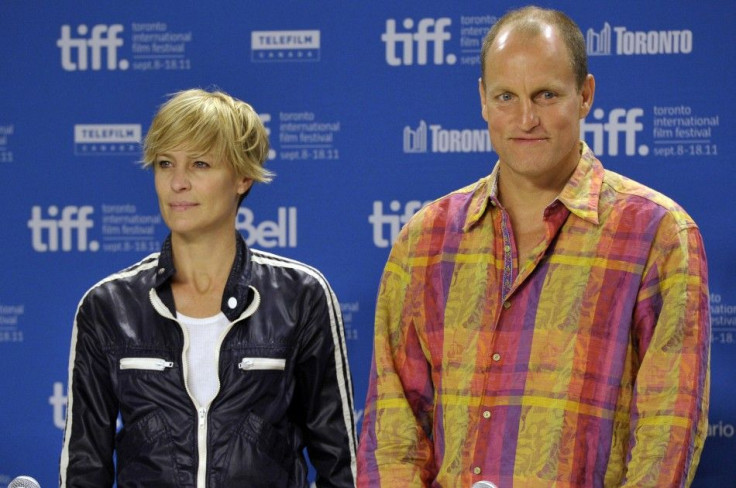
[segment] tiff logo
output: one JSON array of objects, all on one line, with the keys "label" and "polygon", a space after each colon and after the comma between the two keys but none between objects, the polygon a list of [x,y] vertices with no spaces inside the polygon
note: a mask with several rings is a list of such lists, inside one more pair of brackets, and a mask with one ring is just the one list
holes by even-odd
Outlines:
[{"label": "tiff logo", "polygon": [[118,35],[122,33],[124,28],[121,24],[106,25],[100,24],[93,26],[90,32],[87,26],[83,24],[76,27],[77,38],[72,38],[70,25],[61,25],[61,36],[56,42],[61,51],[61,64],[63,69],[67,71],[85,71],[90,68],[96,71],[102,69],[102,54],[104,49],[106,55],[106,70],[128,70],[129,62],[122,58],[118,63],[118,48],[122,46],[124,42]]},{"label": "tiff logo", "polygon": [[[452,65],[456,63],[457,55],[449,54],[445,57],[444,50],[445,42],[451,39],[451,34],[445,30],[451,23],[451,19],[444,17],[439,19],[423,18],[418,22],[415,33],[411,31],[415,26],[414,20],[410,18],[404,19],[402,25],[409,32],[397,32],[395,19],[386,19],[386,31],[382,34],[381,39],[386,45],[385,57],[388,64],[392,66],[411,65],[415,63],[419,65],[427,65],[429,45],[432,45],[433,53],[432,64],[441,65],[445,63]],[[398,52],[400,46],[400,56]]]},{"label": "tiff logo", "polygon": [[404,153],[427,153],[427,141],[428,129],[425,121],[421,120],[417,128],[413,129],[409,126],[405,126],[403,134],[403,147]]},{"label": "tiff logo", "polygon": [[[649,152],[649,147],[645,145],[637,146],[637,134],[643,131],[643,125],[638,119],[644,114],[643,109],[639,108],[626,109],[622,108],[616,108],[609,111],[607,122],[590,122],[583,120],[580,126],[580,138],[585,139],[585,134],[592,133],[592,143],[588,141],[594,153],[600,155],[617,156],[619,152],[619,135],[624,134],[624,147],[625,155],[630,156],[638,154],[645,157]],[[602,121],[605,116],[605,111],[599,108],[593,111],[593,118],[597,121]],[[607,151],[604,153],[604,135],[607,135]]]},{"label": "tiff logo", "polygon": [[[384,213],[383,201],[374,201],[373,206],[373,212],[368,218],[369,223],[371,223],[373,228],[373,242],[376,247],[383,248],[389,247],[396,239],[403,225],[424,205],[430,202],[423,202],[416,200],[412,200],[405,203],[402,211],[402,203],[396,200],[392,200],[389,205],[390,213]],[[388,239],[385,233],[386,228],[388,231]]]},{"label": "tiff logo", "polygon": [[43,218],[41,206],[33,206],[31,219],[26,223],[31,230],[32,247],[35,251],[40,252],[73,251],[73,235],[77,236],[76,251],[98,251],[100,246],[97,241],[88,242],[87,230],[94,227],[94,223],[89,217],[94,211],[93,206],[65,206],[60,212],[58,206],[50,206],[47,210],[48,218]]},{"label": "tiff logo", "polygon": [[610,24],[606,22],[602,30],[598,32],[591,28],[587,30],[586,37],[587,55],[611,55],[611,38],[612,30]]},{"label": "tiff logo", "polygon": [[67,397],[64,393],[64,385],[60,382],[54,382],[53,387],[53,394],[48,399],[49,404],[52,406],[53,412],[53,418],[54,426],[59,429],[64,429],[65,426],[66,414]]}]

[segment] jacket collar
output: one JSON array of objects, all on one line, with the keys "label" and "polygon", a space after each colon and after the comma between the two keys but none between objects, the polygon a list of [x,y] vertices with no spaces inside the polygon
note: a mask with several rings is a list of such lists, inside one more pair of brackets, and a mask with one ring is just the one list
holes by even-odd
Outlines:
[{"label": "jacket collar", "polygon": [[[231,322],[237,319],[245,310],[248,304],[254,300],[254,293],[249,287],[252,276],[252,266],[251,253],[242,236],[236,232],[234,236],[236,240],[236,255],[225,286],[220,309]],[[154,288],[164,304],[165,304],[174,317],[176,312],[170,281],[176,272],[174,265],[170,234],[163,243],[159,257]]]}]

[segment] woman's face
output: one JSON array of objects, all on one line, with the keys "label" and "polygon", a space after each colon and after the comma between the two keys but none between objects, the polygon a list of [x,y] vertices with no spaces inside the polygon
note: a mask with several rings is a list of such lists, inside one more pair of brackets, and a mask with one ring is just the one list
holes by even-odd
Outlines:
[{"label": "woman's face", "polygon": [[233,233],[240,197],[252,186],[252,180],[242,177],[238,177],[233,167],[227,161],[218,159],[211,152],[203,155],[180,149],[158,155],[154,162],[154,173],[155,185],[162,217],[172,233],[192,237],[200,237],[208,234]]}]

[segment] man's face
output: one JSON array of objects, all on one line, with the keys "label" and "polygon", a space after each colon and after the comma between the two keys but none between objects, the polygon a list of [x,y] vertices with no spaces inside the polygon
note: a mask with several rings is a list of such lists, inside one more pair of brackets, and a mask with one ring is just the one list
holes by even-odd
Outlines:
[{"label": "man's face", "polygon": [[479,85],[483,118],[487,121],[492,144],[500,159],[503,178],[521,178],[541,186],[556,184],[562,179],[566,181],[579,161],[579,120],[587,115],[593,100],[594,79],[589,75],[581,90],[577,88],[568,52],[562,39],[552,27],[543,26],[540,34],[531,36],[515,31],[511,26],[501,31],[486,55],[485,82]]}]

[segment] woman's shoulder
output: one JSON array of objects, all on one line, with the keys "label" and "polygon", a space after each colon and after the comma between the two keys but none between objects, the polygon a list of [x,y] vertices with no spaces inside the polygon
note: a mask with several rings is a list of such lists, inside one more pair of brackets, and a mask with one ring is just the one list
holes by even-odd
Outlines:
[{"label": "woman's shoulder", "polygon": [[302,286],[317,286],[329,288],[329,283],[321,271],[313,266],[298,260],[256,249],[250,249],[253,266],[254,279],[267,279],[274,280],[273,285],[280,286],[287,286],[291,284]]},{"label": "woman's shoulder", "polygon": [[84,296],[105,295],[112,293],[118,294],[123,290],[139,289],[143,290],[147,293],[155,279],[156,272],[159,261],[159,253],[157,252],[149,255],[129,266],[110,274],[96,283],[87,290]]}]

